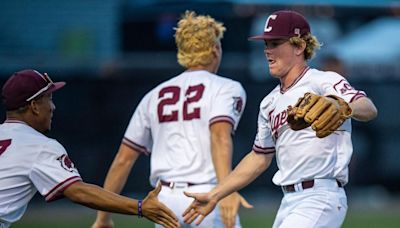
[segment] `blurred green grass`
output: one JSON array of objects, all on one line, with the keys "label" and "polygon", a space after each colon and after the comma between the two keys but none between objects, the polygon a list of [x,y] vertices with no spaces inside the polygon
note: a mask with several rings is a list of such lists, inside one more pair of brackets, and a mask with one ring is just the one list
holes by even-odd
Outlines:
[{"label": "blurred green grass", "polygon": [[[59,209],[56,211],[50,210],[50,212],[46,212],[42,209],[36,209],[32,208],[28,210],[27,214],[18,222],[13,224],[11,228],[72,228],[70,227],[79,228],[90,227],[94,220],[95,216],[95,212],[89,209],[73,206],[72,209]],[[400,228],[400,209],[374,210],[358,210],[350,208],[347,215],[343,228]],[[241,210],[240,213],[242,226],[245,228],[263,228],[272,227],[272,225],[276,211],[271,209],[253,209],[249,210]],[[135,216],[117,215],[113,216],[116,228],[134,227],[141,228],[151,228],[155,226],[152,223],[145,219],[139,219]]]}]

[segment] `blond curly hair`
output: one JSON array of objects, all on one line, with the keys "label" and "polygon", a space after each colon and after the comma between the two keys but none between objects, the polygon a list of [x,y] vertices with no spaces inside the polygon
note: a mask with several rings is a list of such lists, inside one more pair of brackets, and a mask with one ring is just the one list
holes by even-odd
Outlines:
[{"label": "blond curly hair", "polygon": [[301,46],[301,43],[304,42],[306,43],[306,47],[304,51],[304,56],[306,60],[308,60],[314,57],[315,55],[316,50],[320,48],[322,45],[318,40],[316,37],[309,33],[308,34],[301,37],[293,37],[289,39],[289,42],[293,45],[297,46],[297,47]]},{"label": "blond curly hair", "polygon": [[213,59],[213,46],[221,40],[226,29],[221,22],[216,21],[215,19],[207,15],[196,15],[196,13],[192,11],[186,11],[178,23],[175,34],[175,40],[177,47],[177,58],[180,65],[186,68],[209,65]]}]

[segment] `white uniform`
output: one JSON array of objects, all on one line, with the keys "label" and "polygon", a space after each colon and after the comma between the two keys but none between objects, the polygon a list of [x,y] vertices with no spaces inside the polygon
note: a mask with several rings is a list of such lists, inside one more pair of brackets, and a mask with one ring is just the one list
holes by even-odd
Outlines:
[{"label": "white uniform", "polygon": [[7,227],[12,223],[20,219],[24,213],[29,202],[37,191],[44,196],[47,202],[55,200],[62,197],[62,193],[65,188],[77,181],[81,181],[81,177],[71,161],[62,145],[55,140],[47,137],[40,133],[23,122],[9,119],[0,125],[0,228]]},{"label": "white uniform", "polygon": [[[173,182],[175,186],[171,188],[163,188],[159,196],[160,201],[164,203],[178,215],[182,213],[191,202],[193,200],[183,195],[182,190],[192,191],[195,189],[204,192],[209,191],[217,182],[216,175],[212,160],[209,126],[214,123],[224,121],[232,124],[234,130],[236,129],[246,102],[245,91],[239,83],[230,79],[224,78],[203,70],[185,72],[159,85],[148,93],[144,97],[137,108],[131,120],[124,136],[123,143],[145,154],[151,154],[151,169],[150,182],[154,187],[158,181]],[[218,215],[207,216],[201,227],[217,227],[214,219],[220,219]]]},{"label": "white uniform", "polygon": [[[347,208],[347,200],[343,188],[339,187],[337,181],[344,185],[348,182],[348,165],[353,151],[351,139],[351,119],[346,120],[340,128],[329,136],[321,139],[316,137],[311,127],[298,131],[291,130],[287,123],[287,107],[296,103],[298,99],[308,92],[324,96],[329,95],[335,95],[341,97],[348,103],[367,95],[362,91],[357,90],[350,86],[346,79],[334,72],[327,72],[306,68],[294,83],[287,90],[282,91],[279,85],[261,101],[258,122],[258,131],[254,143],[253,150],[258,153],[275,153],[278,169],[273,178],[274,185],[282,186],[293,185],[295,193],[285,193],[273,227],[340,227],[344,219]],[[314,187],[302,190],[302,181],[314,180]]]}]

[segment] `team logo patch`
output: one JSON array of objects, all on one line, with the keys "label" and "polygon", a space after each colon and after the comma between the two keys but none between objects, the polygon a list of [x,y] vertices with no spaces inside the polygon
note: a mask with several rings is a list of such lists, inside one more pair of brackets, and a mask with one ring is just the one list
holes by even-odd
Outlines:
[{"label": "team logo patch", "polygon": [[70,159],[66,154],[64,154],[58,158],[56,159],[60,161],[61,167],[70,172],[76,171],[75,165],[73,163]]},{"label": "team logo patch", "polygon": [[341,80],[340,82],[334,85],[334,89],[339,93],[343,95],[350,95],[355,94],[358,92],[345,80]]},{"label": "team logo patch", "polygon": [[234,100],[233,109],[235,115],[240,115],[243,109],[243,99],[240,97],[233,97]]}]

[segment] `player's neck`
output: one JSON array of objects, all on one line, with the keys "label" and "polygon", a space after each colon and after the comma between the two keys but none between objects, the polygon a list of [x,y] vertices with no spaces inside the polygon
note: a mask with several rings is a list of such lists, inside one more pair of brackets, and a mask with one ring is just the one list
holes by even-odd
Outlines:
[{"label": "player's neck", "polygon": [[281,88],[283,90],[285,90],[289,88],[296,82],[298,78],[304,75],[304,73],[308,67],[306,64],[300,64],[302,65],[297,65],[292,68],[286,75],[280,78]]},{"label": "player's neck", "polygon": [[191,67],[193,68],[189,68],[185,71],[187,72],[200,71],[207,71],[213,73],[214,73],[211,69],[204,67]]},{"label": "player's neck", "polygon": [[25,114],[19,113],[15,111],[7,111],[6,116],[6,121],[15,122],[22,122],[26,124],[27,125],[31,126],[30,122],[28,118],[27,119]]},{"label": "player's neck", "polygon": [[8,111],[6,115],[6,119],[9,120],[14,120],[26,123],[28,125],[36,130],[42,132],[42,133],[44,132],[38,129],[40,129],[39,125],[35,119],[29,111],[20,112],[16,111]]},{"label": "player's neck", "polygon": [[218,68],[216,64],[213,63],[205,66],[198,65],[200,66],[195,66],[187,68],[187,70],[185,71],[189,72],[194,71],[198,71],[202,70],[207,71],[211,73],[215,73],[214,74],[217,72]]},{"label": "player's neck", "polygon": [[6,119],[9,120],[15,120],[19,121],[26,122],[25,114],[24,116],[23,113],[18,113],[18,111],[7,111],[6,114]]}]

